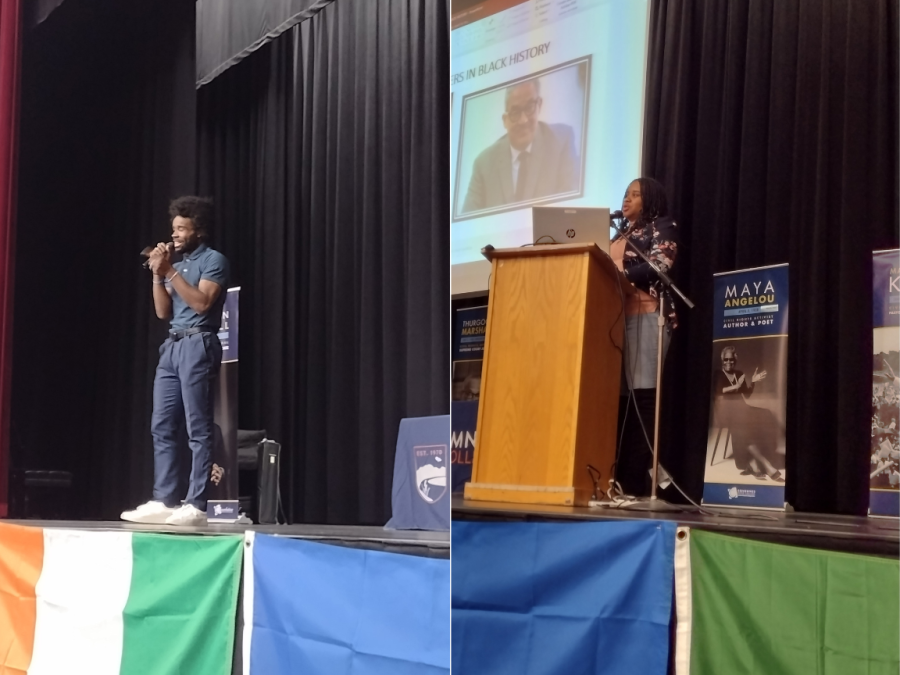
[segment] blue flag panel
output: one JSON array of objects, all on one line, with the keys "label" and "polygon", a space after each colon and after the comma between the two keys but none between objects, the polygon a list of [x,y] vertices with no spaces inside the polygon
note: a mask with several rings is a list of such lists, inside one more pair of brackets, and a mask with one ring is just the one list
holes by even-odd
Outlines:
[{"label": "blue flag panel", "polygon": [[452,599],[453,671],[473,675],[549,675],[554,674],[665,675],[668,661],[673,584],[675,524],[655,521],[584,523],[489,523],[454,521],[452,529],[453,572]]},{"label": "blue flag panel", "polygon": [[245,603],[252,607],[245,617],[245,631],[250,628],[249,675],[276,675],[280,673],[327,673],[331,675],[448,675],[450,663],[450,561],[343,547],[255,534],[247,539],[252,549],[252,564],[245,567],[245,574],[252,575],[252,586],[245,581]]}]

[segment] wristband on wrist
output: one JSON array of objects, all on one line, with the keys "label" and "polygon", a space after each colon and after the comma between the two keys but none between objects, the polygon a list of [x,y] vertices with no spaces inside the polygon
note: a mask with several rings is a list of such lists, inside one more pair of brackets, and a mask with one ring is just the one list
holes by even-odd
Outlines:
[{"label": "wristband on wrist", "polygon": [[155,285],[164,285],[165,281],[164,279],[159,280],[153,279],[152,282]]},{"label": "wristband on wrist", "polygon": [[174,274],[170,277],[166,277],[166,280],[170,282],[172,282],[176,276],[178,276],[179,272],[178,274],[177,270],[173,270]]}]

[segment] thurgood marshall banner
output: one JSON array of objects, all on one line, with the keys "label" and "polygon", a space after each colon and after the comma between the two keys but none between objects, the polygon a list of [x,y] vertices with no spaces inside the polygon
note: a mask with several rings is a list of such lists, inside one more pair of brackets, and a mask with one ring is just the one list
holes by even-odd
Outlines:
[{"label": "thurgood marshall banner", "polygon": [[466,482],[470,480],[474,457],[476,425],[480,393],[482,365],[487,317],[487,306],[456,310],[454,318],[452,391],[451,411],[452,423],[452,453],[451,457],[452,473],[452,488],[454,492],[462,491]]},{"label": "thurgood marshall banner", "polygon": [[784,508],[786,387],[788,312],[788,266],[786,264],[714,275],[714,320],[709,434],[708,439],[703,503],[746,508]]},{"label": "thurgood marshall banner", "polygon": [[897,349],[900,342],[900,249],[873,253],[873,354],[872,417],[870,451],[870,497],[869,514],[873,516],[900,516],[900,445],[897,440],[900,423],[900,356]]}]

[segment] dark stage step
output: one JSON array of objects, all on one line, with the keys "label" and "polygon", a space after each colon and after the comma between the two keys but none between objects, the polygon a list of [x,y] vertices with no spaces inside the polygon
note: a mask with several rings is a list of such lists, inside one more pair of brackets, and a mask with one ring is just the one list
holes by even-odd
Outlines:
[{"label": "dark stage step", "polygon": [[213,536],[227,534],[242,534],[249,528],[259,533],[294,538],[313,540],[331,544],[439,558],[450,558],[450,536],[448,532],[408,530],[388,530],[375,526],[343,526],[306,524],[292,525],[258,525],[212,524],[205,527],[178,527],[162,525],[144,525],[119,521],[4,520],[5,523],[35,527],[78,529],[83,530],[153,532],[169,534],[197,534]]},{"label": "dark stage step", "polygon": [[459,494],[452,497],[452,516],[454,520],[594,521],[598,520],[651,519],[676,522],[680,525],[776,543],[839,551],[869,554],[896,558],[900,553],[900,525],[897,520],[849,516],[805,513],[787,513],[753,510],[730,510],[704,506],[703,511],[711,515],[700,514],[695,507],[683,507],[689,510],[679,513],[651,513],[621,509],[531,505],[465,500]]}]

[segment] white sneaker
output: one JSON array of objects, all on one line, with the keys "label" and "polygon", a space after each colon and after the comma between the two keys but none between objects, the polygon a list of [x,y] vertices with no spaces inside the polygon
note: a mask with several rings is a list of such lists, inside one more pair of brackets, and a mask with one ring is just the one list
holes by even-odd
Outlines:
[{"label": "white sneaker", "polygon": [[175,512],[175,508],[166,507],[163,502],[152,500],[139,506],[133,510],[123,512],[120,517],[124,520],[137,523],[152,524],[164,524],[167,518]]},{"label": "white sneaker", "polygon": [[208,523],[207,514],[190,504],[184,504],[167,518],[164,522],[168,525],[183,526],[206,526]]}]

